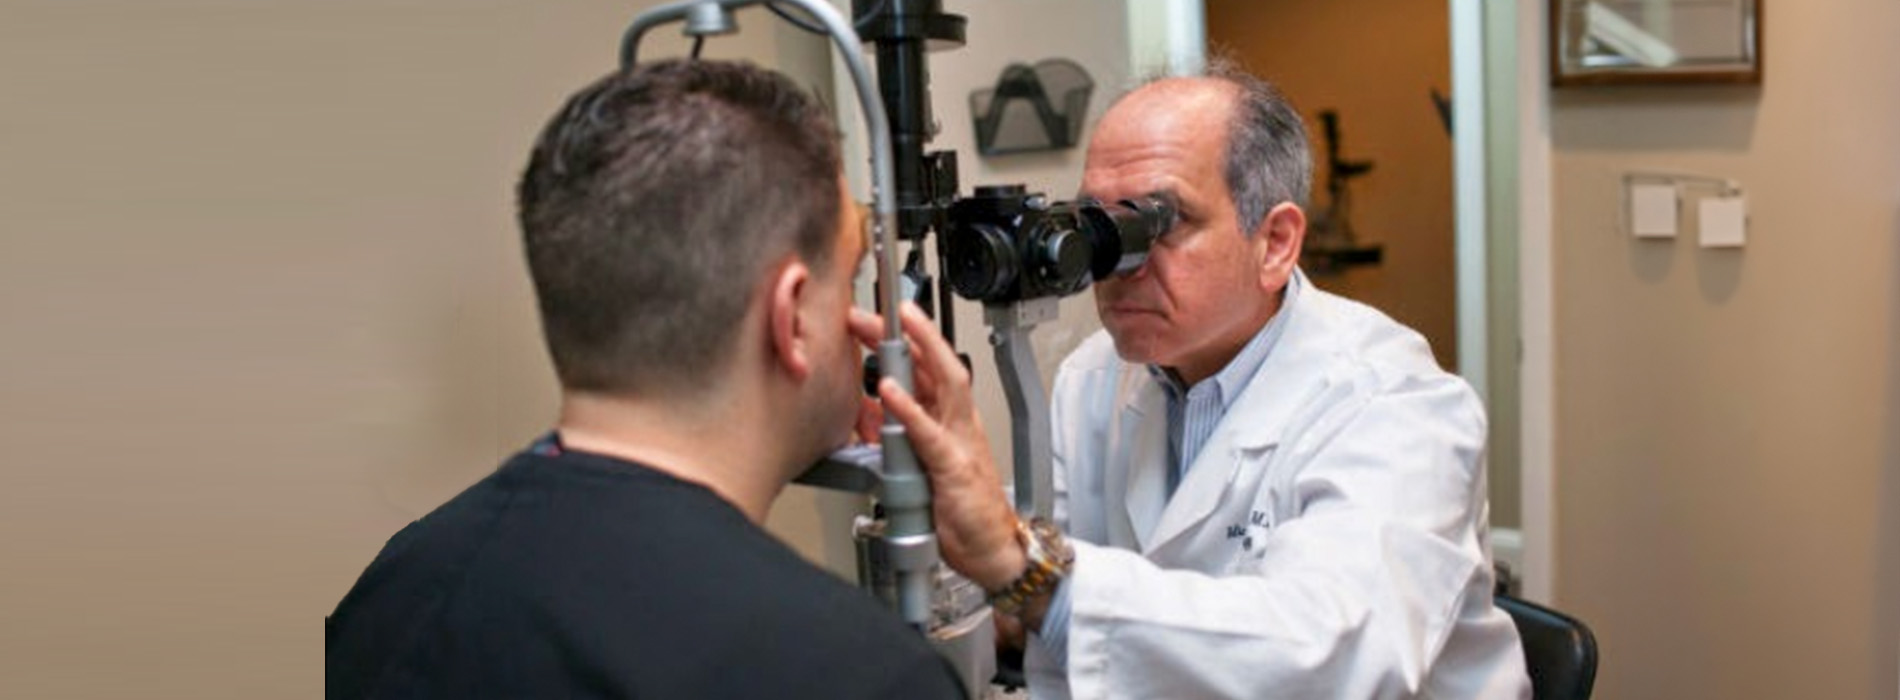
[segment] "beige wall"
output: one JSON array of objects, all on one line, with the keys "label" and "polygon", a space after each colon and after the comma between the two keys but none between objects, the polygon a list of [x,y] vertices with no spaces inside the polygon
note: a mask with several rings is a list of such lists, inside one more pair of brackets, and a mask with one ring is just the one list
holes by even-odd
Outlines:
[{"label": "beige wall", "polygon": [[[0,441],[9,451],[0,482],[0,697],[274,697],[314,695],[320,687],[320,622],[391,533],[463,489],[550,424],[555,400],[512,221],[512,187],[536,131],[569,92],[614,66],[620,30],[647,2],[411,1],[90,3],[0,0],[0,223]],[[943,147],[961,150],[965,184],[1019,180],[1066,198],[1077,187],[1080,152],[976,160],[963,96],[1011,62],[1066,55],[1087,65],[1101,84],[1091,115],[1097,117],[1126,74],[1124,14],[1089,0],[1029,4],[952,1],[947,9],[970,15],[970,48],[932,55]],[[832,84],[826,45],[748,9],[739,35],[710,41],[706,55],[751,57],[828,94]],[[843,529],[855,499],[794,486],[774,509],[769,526],[810,557],[846,574],[851,554]],[[1085,296],[1064,305],[1063,320],[1039,335],[1045,372],[1096,325]],[[1007,416],[992,372],[984,372],[978,395],[1004,456]],[[977,313],[963,308],[964,347],[988,362]],[[685,43],[665,27],[643,55],[681,54]]]},{"label": "beige wall", "polygon": [[[0,380],[0,563],[0,697],[306,698],[321,692],[321,622],[389,535],[479,478],[550,423],[554,400],[512,221],[512,187],[536,131],[569,92],[613,67],[620,30],[642,2],[431,1],[0,1]],[[790,68],[807,84],[829,84],[822,54],[753,15],[744,34],[712,43],[708,55],[745,55]]]},{"label": "beige wall", "polygon": [[[1900,154],[1899,5],[1885,0],[1838,0],[1818,3],[1765,3],[1766,84],[1760,88],[1563,89],[1553,104],[1555,241],[1557,602],[1594,625],[1604,652],[1597,695],[1615,698],[1894,698],[1900,607]],[[1631,169],[1689,171],[1734,178],[1747,189],[1752,222],[1744,250],[1702,250],[1691,236],[1671,241],[1633,241],[1620,232],[1620,176]]]},{"label": "beige wall", "polygon": [[1431,89],[1450,94],[1449,16],[1446,3],[1373,0],[1209,0],[1206,4],[1208,39],[1215,50],[1228,52],[1251,72],[1279,84],[1307,119],[1315,161],[1313,212],[1324,210],[1327,171],[1320,111],[1331,109],[1340,112],[1343,159],[1376,161],[1372,173],[1351,181],[1352,222],[1361,243],[1384,243],[1386,259],[1380,266],[1355,268],[1342,275],[1314,280],[1324,288],[1372,304],[1425,335],[1442,365],[1457,369],[1451,142],[1429,97]]}]

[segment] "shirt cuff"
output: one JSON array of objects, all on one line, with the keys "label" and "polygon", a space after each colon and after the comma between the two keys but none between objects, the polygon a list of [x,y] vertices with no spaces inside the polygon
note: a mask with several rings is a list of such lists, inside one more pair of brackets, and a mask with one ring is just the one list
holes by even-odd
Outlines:
[{"label": "shirt cuff", "polygon": [[1045,611],[1041,627],[1035,636],[1036,643],[1040,645],[1047,658],[1054,662],[1057,667],[1067,669],[1067,645],[1071,607],[1068,579],[1064,579],[1058,583]]}]

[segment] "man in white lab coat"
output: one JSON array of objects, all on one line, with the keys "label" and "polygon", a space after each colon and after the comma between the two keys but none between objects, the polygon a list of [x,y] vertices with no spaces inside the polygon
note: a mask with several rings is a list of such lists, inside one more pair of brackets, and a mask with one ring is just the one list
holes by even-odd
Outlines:
[{"label": "man in white lab coat", "polygon": [[1155,194],[1175,204],[1180,216],[1141,269],[1095,286],[1104,329],[1065,360],[1053,391],[1056,527],[1018,522],[1003,496],[955,354],[914,310],[904,319],[919,356],[917,400],[888,381],[880,388],[888,407],[909,429],[932,478],[937,523],[946,561],[992,592],[1005,628],[1027,628],[1031,691],[1038,698],[1526,698],[1531,692],[1511,618],[1494,606],[1483,452],[1487,427],[1482,406],[1468,384],[1438,368],[1423,337],[1371,308],[1318,290],[1297,268],[1312,168],[1301,118],[1273,88],[1244,74],[1224,70],[1209,77],[1167,79],[1146,85],[1119,101],[1101,121],[1089,147],[1082,193],[1108,202]]}]

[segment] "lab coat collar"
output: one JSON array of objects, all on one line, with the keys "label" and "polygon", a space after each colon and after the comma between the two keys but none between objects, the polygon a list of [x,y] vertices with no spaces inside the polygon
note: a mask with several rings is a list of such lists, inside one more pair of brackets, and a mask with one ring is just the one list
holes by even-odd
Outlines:
[{"label": "lab coat collar", "polygon": [[1261,451],[1277,445],[1293,415],[1329,382],[1323,367],[1329,355],[1324,346],[1328,339],[1314,305],[1317,294],[1310,294],[1311,284],[1302,270],[1296,267],[1281,314],[1285,315],[1285,327],[1282,334],[1249,383],[1239,393],[1209,440],[1209,445],[1224,444],[1241,451]]},{"label": "lab coat collar", "polygon": [[[1257,372],[1285,332],[1290,313],[1275,313],[1262,328],[1255,333],[1232,360],[1212,376],[1191,387],[1185,384],[1174,370],[1156,365],[1149,365],[1147,369],[1163,387],[1172,402],[1188,401],[1191,391],[1212,384],[1223,416],[1231,410],[1238,397],[1251,383]],[[1303,285],[1298,274],[1293,274],[1282,292],[1282,309],[1289,309],[1297,302]]]},{"label": "lab coat collar", "polygon": [[[1310,311],[1311,294],[1289,294],[1280,314],[1286,314],[1284,334],[1266,357],[1252,381],[1238,394],[1171,498],[1166,495],[1166,421],[1140,418],[1147,416],[1165,416],[1165,389],[1147,372],[1135,371],[1145,386],[1123,393],[1125,418],[1134,423],[1138,432],[1132,446],[1126,506],[1143,552],[1152,552],[1202,522],[1214,511],[1242,466],[1275,448],[1297,411],[1330,383],[1321,367],[1326,357],[1320,320]],[[1311,283],[1296,268],[1294,282],[1304,288]]]},{"label": "lab coat collar", "polygon": [[1150,533],[1161,519],[1168,504],[1167,481],[1168,463],[1165,387],[1145,372],[1128,372],[1121,394],[1124,400],[1119,428],[1128,453],[1114,458],[1122,461],[1126,470],[1125,492],[1122,500],[1129,521],[1130,531],[1142,551],[1149,551]]},{"label": "lab coat collar", "polygon": [[[1274,409],[1275,391],[1282,392],[1306,378],[1265,375],[1285,373],[1284,367],[1315,361],[1314,338],[1300,328],[1313,325],[1310,312],[1301,312],[1311,304],[1303,299],[1311,296],[1311,283],[1302,270],[1296,267],[1287,287],[1284,304],[1262,333],[1283,319],[1284,327],[1256,371],[1247,374],[1251,381],[1239,387],[1222,387],[1225,394],[1224,417],[1208,444],[1216,444],[1235,422],[1226,418],[1237,413],[1251,413],[1258,416],[1260,411]],[[1120,403],[1119,410],[1130,419],[1146,416],[1166,417],[1164,381],[1147,366],[1129,364],[1124,369],[1125,386],[1119,393]],[[1279,440],[1279,431],[1246,430],[1226,438],[1228,442],[1244,449],[1264,449]],[[1278,406],[1282,412],[1292,407],[1282,400]],[[1277,385],[1276,390],[1261,390],[1266,385]],[[1261,424],[1261,420],[1249,420],[1251,424]]]}]

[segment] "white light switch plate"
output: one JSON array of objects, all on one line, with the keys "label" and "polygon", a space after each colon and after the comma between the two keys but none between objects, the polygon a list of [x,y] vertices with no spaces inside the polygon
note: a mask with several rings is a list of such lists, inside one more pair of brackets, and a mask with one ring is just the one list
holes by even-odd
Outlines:
[{"label": "white light switch plate", "polygon": [[1740,196],[1726,197],[1713,197],[1702,200],[1699,207],[1700,230],[1700,246],[1707,248],[1738,248],[1744,246],[1746,238],[1747,218],[1745,198]]},{"label": "white light switch plate", "polygon": [[1678,199],[1676,186],[1672,184],[1631,184],[1629,194],[1632,235],[1639,238],[1672,238],[1677,235],[1678,217]]}]

